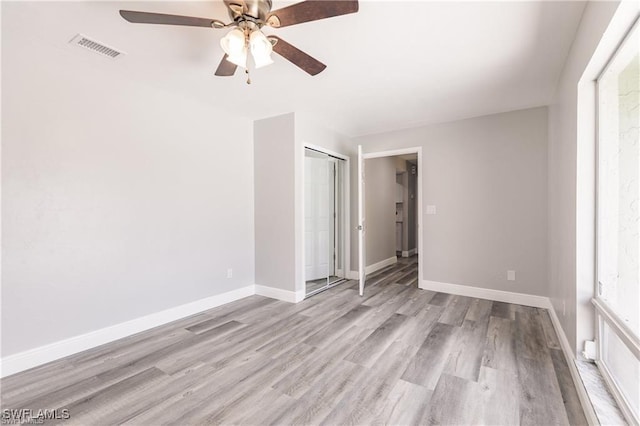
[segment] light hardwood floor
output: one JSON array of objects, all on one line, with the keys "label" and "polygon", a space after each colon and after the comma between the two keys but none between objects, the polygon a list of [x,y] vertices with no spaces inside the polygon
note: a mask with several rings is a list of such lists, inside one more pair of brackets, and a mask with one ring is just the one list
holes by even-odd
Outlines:
[{"label": "light hardwood floor", "polygon": [[533,425],[586,424],[569,371],[548,315],[545,310],[421,290],[417,289],[417,268],[413,257],[369,277],[365,298],[357,295],[357,283],[351,281],[296,304],[254,296],[3,379],[1,392],[3,409],[69,409],[69,424],[328,424],[516,424]]}]

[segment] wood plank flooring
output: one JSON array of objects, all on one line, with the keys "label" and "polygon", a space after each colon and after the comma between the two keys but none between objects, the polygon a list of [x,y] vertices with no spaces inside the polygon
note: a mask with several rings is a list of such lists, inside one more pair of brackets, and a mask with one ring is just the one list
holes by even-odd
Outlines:
[{"label": "wood plank flooring", "polygon": [[157,425],[162,424],[335,424],[438,424],[547,425],[586,424],[569,371],[547,312],[539,309],[417,289],[417,258],[405,259],[369,277],[364,298],[357,295],[357,282],[348,282],[296,304],[254,296],[0,380],[2,409],[69,409],[69,420],[48,420],[44,423]]}]

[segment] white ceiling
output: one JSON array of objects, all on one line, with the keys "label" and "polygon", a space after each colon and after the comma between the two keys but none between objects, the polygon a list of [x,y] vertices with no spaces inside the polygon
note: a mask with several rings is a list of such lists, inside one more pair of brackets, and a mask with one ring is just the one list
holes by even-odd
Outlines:
[{"label": "white ceiling", "polygon": [[[253,84],[247,85],[241,71],[231,78],[215,77],[213,73],[222,55],[218,40],[225,30],[126,23],[118,14],[119,8],[227,19],[225,6],[218,0],[190,2],[104,2],[100,1],[3,3],[3,37],[29,36],[69,52],[80,61],[90,61],[98,67],[108,67],[113,74],[166,90],[177,91],[223,107],[230,112],[256,119],[293,111],[313,114],[321,122],[347,135],[353,136],[549,104],[584,8],[584,2],[441,2],[361,1],[359,13],[276,30],[268,29],[264,33],[274,33],[327,64],[327,70],[312,78],[278,56],[274,65],[252,72]],[[67,43],[77,32],[128,52],[124,58],[111,61]],[[274,0],[274,9],[293,3]]]}]

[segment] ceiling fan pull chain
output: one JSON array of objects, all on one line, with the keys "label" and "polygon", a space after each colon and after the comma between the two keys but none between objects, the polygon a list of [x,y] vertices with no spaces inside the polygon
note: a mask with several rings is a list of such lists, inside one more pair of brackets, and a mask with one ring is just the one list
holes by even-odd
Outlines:
[{"label": "ceiling fan pull chain", "polygon": [[246,83],[249,84],[251,84],[250,73],[249,74],[249,69],[247,69],[249,68],[245,69],[245,74],[246,72],[247,78]]}]

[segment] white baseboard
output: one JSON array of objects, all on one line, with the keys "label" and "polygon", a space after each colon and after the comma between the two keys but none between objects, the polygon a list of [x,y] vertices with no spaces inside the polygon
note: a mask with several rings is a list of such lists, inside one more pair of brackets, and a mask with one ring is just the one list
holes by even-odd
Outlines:
[{"label": "white baseboard", "polygon": [[[89,349],[225,304],[256,294],[293,303],[297,303],[304,299],[304,289],[295,292],[259,285],[250,285],[245,287],[182,305],[132,320],[5,357],[0,360],[0,377],[4,377]],[[566,359],[586,417],[590,425],[599,425],[597,418],[576,367],[571,346],[561,326],[555,310],[547,297],[468,286],[423,280],[420,287],[429,290],[548,309]],[[397,262],[396,256],[367,267],[367,274],[371,273]],[[349,279],[357,279],[357,271],[351,271]]]},{"label": "white baseboard", "polygon": [[255,285],[255,294],[271,298],[293,303],[297,303],[304,299],[305,293],[304,289],[295,292],[271,287],[259,285]]},{"label": "white baseboard", "polygon": [[[388,258],[376,263],[369,265],[365,267],[365,273],[368,275],[378,271],[386,267],[397,263],[399,257],[395,256],[391,256],[393,257]],[[351,271],[347,275],[347,279],[358,280],[359,278],[359,271]]]},{"label": "white baseboard", "polygon": [[371,274],[379,270],[391,265],[396,264],[398,260],[397,256],[392,256],[392,257],[385,259],[381,261],[365,267],[365,273],[367,274]]},{"label": "white baseboard", "polygon": [[402,251],[402,257],[406,258],[409,257],[413,256],[413,255],[417,254],[417,249],[413,248],[415,249],[413,249],[406,251]]},{"label": "white baseboard", "polygon": [[575,362],[575,358],[572,347],[568,340],[560,323],[559,319],[552,305],[548,310],[555,330],[567,363],[584,413],[589,425],[594,426],[600,424],[585,387],[580,376]]},{"label": "white baseboard", "polygon": [[534,307],[544,308],[548,309],[552,308],[550,300],[547,297],[527,294],[504,291],[464,285],[446,283],[424,280],[421,283],[420,288],[434,291],[447,293],[502,302],[517,304]]},{"label": "white baseboard", "polygon": [[95,347],[201,312],[255,294],[254,284],[245,287],[202,299],[101,329],[4,357],[0,361],[0,378],[16,373]]}]

